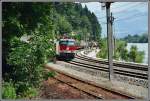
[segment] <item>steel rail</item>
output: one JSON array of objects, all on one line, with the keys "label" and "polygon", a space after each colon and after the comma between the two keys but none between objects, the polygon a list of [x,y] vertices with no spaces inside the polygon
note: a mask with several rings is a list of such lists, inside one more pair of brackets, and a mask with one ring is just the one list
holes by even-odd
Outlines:
[{"label": "steel rail", "polygon": [[[55,79],[63,83],[64,83],[73,88],[85,93],[98,99],[104,99],[104,98],[97,96],[93,94],[87,92],[77,87],[73,86],[73,85],[62,80],[54,77]],[[74,79],[76,78],[71,78]],[[64,74],[63,73],[63,75],[64,75]],[[78,81],[79,81],[79,80],[78,79]]]},{"label": "steel rail", "polygon": [[[128,76],[134,77],[142,79],[148,79],[148,75],[146,74],[131,72],[122,70],[114,69],[114,72],[117,74]],[[97,66],[93,65],[80,62],[74,61],[70,61],[67,63],[74,64],[75,65],[84,67],[92,69],[99,70],[106,72],[109,72],[108,68],[100,66]]]},{"label": "steel rail", "polygon": [[[91,62],[79,59],[75,59],[70,62],[74,62],[82,64],[89,65],[93,67],[100,68],[98,67],[103,68],[109,69],[108,68],[108,66],[106,65],[102,65],[94,64]],[[126,72],[135,73],[141,73],[143,75],[147,75],[147,72],[143,71],[140,70],[139,72],[139,70],[135,72],[131,72],[131,69],[123,69],[119,67],[115,66],[114,65],[115,70],[122,70]]]},{"label": "steel rail", "polygon": [[[117,60],[113,61],[114,63],[119,64],[128,65],[133,66],[135,66],[138,67],[136,66],[144,68],[148,68],[148,65],[145,64],[133,63],[126,62],[116,61]],[[84,57],[90,59],[98,61],[100,61],[109,62],[105,59],[102,59],[98,58],[100,59],[95,59],[91,57],[89,57],[80,53],[79,51],[77,54],[76,52],[76,56]],[[81,55],[78,55],[79,54]]]},{"label": "steel rail", "polygon": [[[136,69],[137,70],[148,71],[148,66],[146,65],[147,66],[143,65],[137,65],[133,64],[129,63],[131,64],[127,63],[114,62],[114,66],[120,67],[123,68]],[[81,56],[77,54],[76,53],[76,58],[81,59],[82,59],[93,62],[98,63],[104,64],[108,65],[108,61],[104,60],[99,60],[93,59],[84,55],[85,56]]]},{"label": "steel rail", "polygon": [[[52,67],[45,66],[47,69],[51,71],[52,69],[52,71],[56,71],[58,73],[69,77],[78,81],[85,83],[89,85],[93,85],[92,86],[100,88],[106,91],[114,93],[118,95],[123,96],[129,99],[135,99],[138,98],[131,95],[127,94],[126,94],[122,92],[118,91],[115,90],[115,91],[111,89],[106,88],[94,83],[94,84],[91,82],[89,82],[80,78],[77,77],[69,74],[62,71],[57,70],[50,68]],[[64,81],[55,77],[54,78],[69,85],[72,87],[75,87],[73,88],[78,89],[88,94],[98,98],[100,99],[104,99],[105,98],[101,97],[91,94],[76,87],[71,84],[69,83],[71,82],[67,83]],[[139,97],[139,99],[143,99],[141,98]]]}]

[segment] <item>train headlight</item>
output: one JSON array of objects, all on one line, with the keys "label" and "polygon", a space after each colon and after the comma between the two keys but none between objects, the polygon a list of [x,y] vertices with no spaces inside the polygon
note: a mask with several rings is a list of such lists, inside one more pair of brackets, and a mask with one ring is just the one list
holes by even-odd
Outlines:
[{"label": "train headlight", "polygon": [[69,47],[67,47],[66,50],[69,50]]}]

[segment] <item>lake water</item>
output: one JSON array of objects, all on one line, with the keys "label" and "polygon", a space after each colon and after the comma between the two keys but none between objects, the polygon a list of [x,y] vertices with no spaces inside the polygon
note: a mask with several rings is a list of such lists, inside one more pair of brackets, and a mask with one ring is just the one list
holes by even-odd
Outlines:
[{"label": "lake water", "polygon": [[128,42],[127,47],[128,52],[133,44],[134,45],[137,46],[139,52],[140,51],[144,51],[145,55],[144,56],[143,62],[144,64],[148,64],[148,43],[129,43]]}]

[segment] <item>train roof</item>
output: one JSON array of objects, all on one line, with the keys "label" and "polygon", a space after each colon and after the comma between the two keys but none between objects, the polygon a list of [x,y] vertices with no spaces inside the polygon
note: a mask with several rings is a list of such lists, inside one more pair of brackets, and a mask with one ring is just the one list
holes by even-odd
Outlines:
[{"label": "train roof", "polygon": [[60,41],[76,41],[73,39],[60,39]]}]

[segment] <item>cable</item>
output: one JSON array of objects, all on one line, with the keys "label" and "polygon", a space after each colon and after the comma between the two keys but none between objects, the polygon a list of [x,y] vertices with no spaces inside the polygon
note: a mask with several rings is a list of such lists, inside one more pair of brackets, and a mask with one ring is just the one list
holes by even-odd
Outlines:
[{"label": "cable", "polygon": [[[116,9],[117,8],[118,9],[122,8],[122,7],[128,7],[128,6],[132,6],[133,5],[133,3],[131,4],[131,3],[129,3],[125,5],[124,3],[123,5],[119,5],[119,7],[113,7],[113,5],[111,6],[111,9]],[[135,3],[134,4],[135,4]]]},{"label": "cable", "polygon": [[[114,12],[115,16],[116,14],[117,13],[118,14],[123,13],[127,10],[125,9],[120,11],[119,12]],[[140,3],[133,5],[130,6],[132,7],[136,6],[140,4],[141,6],[141,4],[146,4],[142,2],[142,3],[140,1]],[[99,19],[103,19],[107,17],[105,16],[103,16],[99,18],[97,17]],[[119,8],[121,8],[120,6]],[[116,9],[118,9],[117,7]]]},{"label": "cable", "polygon": [[[137,13],[131,16],[125,17],[114,21],[117,22],[123,20],[128,20],[130,18],[131,19],[132,18],[143,16],[147,16],[144,14],[139,15],[139,13]],[[107,24],[107,22],[99,22],[102,24]],[[134,16],[135,17],[133,17],[133,16]]]},{"label": "cable", "polygon": [[[125,8],[123,8],[123,10],[117,12],[114,12],[114,15],[115,13],[122,13],[125,12],[127,10],[127,8],[129,8],[129,7],[131,8],[132,7],[133,10],[133,7],[136,7],[137,5],[145,4],[140,2],[140,3],[136,3],[137,4],[131,5],[126,7],[124,6]],[[114,8],[114,9],[120,9],[121,7],[120,8]],[[122,6],[123,7],[123,6]]]},{"label": "cable", "polygon": [[[131,16],[123,18],[116,20],[117,21],[124,20],[128,20],[129,18],[133,18],[141,16],[147,16],[144,14],[139,15],[138,13],[136,14],[135,14]],[[135,17],[132,17],[133,16]]]}]

